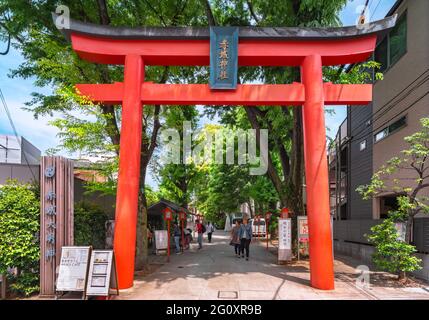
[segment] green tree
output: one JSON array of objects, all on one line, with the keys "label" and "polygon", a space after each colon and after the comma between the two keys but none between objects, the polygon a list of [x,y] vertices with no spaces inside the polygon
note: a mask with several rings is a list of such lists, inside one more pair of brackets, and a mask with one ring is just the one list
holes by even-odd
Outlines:
[{"label": "green tree", "polygon": [[[112,83],[123,79],[123,67],[88,63],[78,58],[67,41],[55,26],[50,15],[60,3],[56,0],[39,1],[35,2],[0,0],[0,39],[12,38],[12,45],[21,52],[25,60],[17,69],[11,71],[10,76],[26,78],[35,77],[35,84],[40,87],[49,87],[48,93],[33,92],[33,99],[26,104],[35,117],[61,114],[51,123],[60,129],[62,142],[59,148],[72,152],[78,152],[83,155],[106,155],[106,167],[110,168],[113,177],[119,151],[120,133],[120,107],[108,104],[94,106],[78,96],[74,89],[76,83]],[[72,19],[110,26],[162,26],[205,25],[204,6],[199,0],[176,0],[154,1],[143,0],[120,2],[112,0],[88,0],[80,1],[64,0],[61,4],[69,7]],[[155,149],[160,126],[161,106],[145,106],[143,123],[138,222],[137,236],[136,269],[141,269],[147,262],[147,202],[145,190],[145,183],[147,167]],[[170,68],[149,67],[146,71],[146,80],[163,83],[181,72]],[[111,189],[117,180],[111,180]]]},{"label": "green tree", "polygon": [[[258,131],[263,128],[270,130],[270,152],[268,160],[268,176],[277,192],[281,205],[291,208],[295,214],[302,214],[304,210],[302,189],[304,172],[303,156],[302,114],[301,107],[291,107],[287,106],[269,107],[243,106],[245,115],[252,128]],[[207,12],[207,19],[210,25],[269,26],[275,27],[288,26],[316,27],[329,26],[338,26],[340,22],[338,16],[339,11],[345,6],[347,0],[319,1],[315,0],[265,1],[261,0],[245,1],[233,1],[218,0],[216,1],[206,2]],[[241,83],[258,80],[267,83],[288,83],[301,80],[298,68],[272,67],[269,68],[240,68],[239,77]],[[219,113],[222,119],[228,122],[236,115],[241,122],[242,112],[230,108],[210,111]]]},{"label": "green tree", "polygon": [[7,274],[11,282],[10,288],[15,292],[22,294],[29,295],[39,290],[39,279],[38,275],[40,254],[38,237],[40,213],[39,192],[35,187],[28,184],[21,184],[14,180],[10,180],[4,186],[0,186],[0,274]]},{"label": "green tree", "polygon": [[[411,272],[416,270],[421,269],[421,259],[420,259],[413,255],[416,251],[414,246],[405,242],[400,239],[395,223],[404,217],[403,213],[404,207],[397,211],[389,213],[389,217],[379,224],[371,228],[371,233],[368,237],[369,241],[375,246],[375,251],[373,255],[373,260],[377,267],[386,271],[398,274],[398,279],[406,279],[407,272]],[[402,201],[404,205],[407,201],[404,197]]]},{"label": "green tree", "polygon": [[[154,160],[154,172],[158,178],[160,191],[162,197],[169,200],[177,203],[182,207],[187,208],[190,201],[193,190],[194,184],[197,178],[199,171],[196,164],[192,161],[189,163],[183,163],[184,149],[184,138],[185,132],[184,127],[185,121],[189,124],[192,131],[197,130],[198,112],[194,106],[171,106],[165,114],[165,120],[164,127],[177,132],[181,141],[180,145],[177,149],[180,163],[170,163],[162,164]],[[167,143],[179,143],[179,141],[169,142],[171,141],[161,141],[160,144]],[[195,147],[196,140],[192,142],[191,148]],[[166,150],[160,149],[159,152],[166,152]],[[186,134],[192,134],[195,132],[186,132]]]},{"label": "green tree", "polygon": [[80,246],[87,246],[91,245],[95,249],[105,249],[105,237],[106,235],[105,224],[108,219],[108,215],[98,206],[87,202],[79,202],[74,205],[74,244]]},{"label": "green tree", "polygon": [[[396,195],[399,205],[398,210],[389,213],[389,218],[379,226],[376,226],[372,229],[373,235],[369,237],[374,241],[378,254],[376,258],[380,262],[380,266],[384,267],[392,262],[393,269],[404,272],[411,271],[417,267],[418,260],[410,255],[416,250],[411,244],[411,231],[413,220],[416,214],[421,213],[429,213],[429,197],[422,195],[422,191],[429,188],[429,118],[424,118],[420,121],[422,126],[421,130],[405,138],[408,148],[402,151],[402,155],[392,158],[375,173],[372,178],[370,184],[358,187],[357,191],[362,194],[364,199],[369,199],[387,193]],[[396,222],[404,222],[406,226],[405,239],[404,244],[394,236],[392,226]],[[395,263],[398,254],[403,259]]]}]

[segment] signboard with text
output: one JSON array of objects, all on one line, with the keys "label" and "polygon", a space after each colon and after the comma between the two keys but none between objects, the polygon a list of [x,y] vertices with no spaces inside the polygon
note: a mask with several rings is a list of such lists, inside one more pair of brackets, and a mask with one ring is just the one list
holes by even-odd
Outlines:
[{"label": "signboard with text", "polygon": [[291,219],[280,219],[278,220],[279,228],[279,249],[291,249]]},{"label": "signboard with text", "polygon": [[117,282],[117,278],[116,267],[113,250],[94,250],[91,256],[88,280],[86,291],[86,296],[109,296],[111,292],[111,289],[115,289],[117,295],[118,293],[117,289],[118,287]]},{"label": "signboard with text", "polygon": [[167,250],[168,237],[168,233],[167,230],[156,230],[154,231],[155,241],[155,245],[156,251],[161,250]]},{"label": "signboard with text", "polygon": [[239,31],[238,27],[210,27],[210,89],[236,89],[237,85],[238,61],[238,35]]},{"label": "signboard with text", "polygon": [[307,242],[309,241],[308,222],[307,216],[299,216],[297,217],[298,231],[298,238],[300,242]]},{"label": "signboard with text", "polygon": [[292,257],[292,242],[291,223],[291,219],[283,219],[279,218],[278,221],[279,241],[278,256],[278,260],[281,261],[290,261]]},{"label": "signboard with text", "polygon": [[59,268],[59,272],[57,281],[56,286],[56,291],[79,291],[83,292],[85,289],[88,266],[91,249],[91,247],[73,247],[62,247],[61,254],[61,258]]}]

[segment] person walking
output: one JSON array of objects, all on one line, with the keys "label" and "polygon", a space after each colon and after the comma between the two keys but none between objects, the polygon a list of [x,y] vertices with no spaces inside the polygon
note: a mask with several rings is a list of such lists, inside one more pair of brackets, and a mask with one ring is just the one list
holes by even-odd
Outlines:
[{"label": "person walking", "polygon": [[176,248],[176,254],[180,254],[181,252],[180,245],[181,231],[176,221],[174,224],[173,234]]},{"label": "person walking", "polygon": [[241,250],[240,249],[240,245],[241,245],[239,236],[240,226],[240,220],[237,219],[236,222],[235,226],[232,228],[231,233],[231,240],[230,244],[234,246],[234,248],[235,254],[237,258],[240,258],[240,254]]},{"label": "person walking", "polygon": [[215,229],[214,225],[210,222],[209,221],[206,227],[208,239],[208,242],[211,243],[212,238],[212,234],[215,230]]},{"label": "person walking", "polygon": [[252,237],[252,227],[250,223],[249,225],[248,219],[247,217],[243,219],[243,222],[240,227],[239,232],[240,245],[241,257],[244,258],[244,251],[246,251],[246,258],[247,262],[249,260],[249,256],[250,244]]},{"label": "person walking", "polygon": [[202,247],[203,238],[204,228],[203,224],[199,221],[201,220],[196,220],[195,231],[196,231],[198,235],[197,240],[198,238],[198,249],[201,249]]}]

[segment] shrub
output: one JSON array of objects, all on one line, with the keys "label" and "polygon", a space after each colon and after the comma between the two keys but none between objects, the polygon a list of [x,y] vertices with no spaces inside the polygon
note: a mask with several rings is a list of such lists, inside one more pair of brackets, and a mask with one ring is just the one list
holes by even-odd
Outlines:
[{"label": "shrub", "polygon": [[[14,180],[10,180],[5,185],[0,187],[0,273],[7,274],[10,282],[10,289],[14,292],[20,294],[29,295],[39,290],[39,261],[40,257],[38,233],[40,212],[38,190],[29,184],[21,184]],[[8,272],[13,268],[14,272]]]},{"label": "shrub", "polygon": [[99,206],[86,202],[80,202],[75,204],[74,213],[74,242],[76,246],[92,246],[96,249],[105,249],[105,223],[108,219],[107,215]]},{"label": "shrub", "polygon": [[373,255],[373,261],[378,268],[382,270],[397,274],[400,280],[406,278],[406,273],[421,269],[421,259],[420,259],[413,255],[416,251],[414,246],[399,239],[399,234],[395,226],[395,220],[397,222],[398,212],[391,212],[388,219],[386,219],[381,223],[371,228],[371,235],[368,236],[369,241],[375,246],[375,251]]}]

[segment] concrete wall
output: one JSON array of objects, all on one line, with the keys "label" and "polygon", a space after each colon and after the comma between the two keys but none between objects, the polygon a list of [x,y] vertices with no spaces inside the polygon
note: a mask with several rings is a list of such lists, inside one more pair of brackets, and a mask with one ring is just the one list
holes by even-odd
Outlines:
[{"label": "concrete wall", "polygon": [[[424,95],[429,92],[429,71],[416,81],[418,77],[428,70],[429,66],[429,20],[427,16],[429,12],[429,0],[410,0],[402,2],[397,11],[399,16],[407,11],[407,51],[390,69],[386,70],[383,81],[379,81],[374,85],[373,108],[373,135],[388,125],[405,115],[407,116],[407,125],[381,140],[374,143],[373,152],[373,167],[375,171],[388,160],[395,156],[401,156],[401,150],[407,149],[407,145],[403,139],[419,130],[420,126],[419,119],[429,116],[429,95]],[[410,177],[410,170],[391,175],[391,179],[398,178]],[[377,198],[373,200],[374,218],[378,218],[380,211]],[[420,194],[429,196],[429,188]]]},{"label": "concrete wall", "polygon": [[0,163],[0,185],[4,185],[8,179],[17,179],[19,182],[26,183],[32,182],[34,180],[33,173],[38,184],[40,177],[40,165],[33,165],[29,166],[21,164],[8,164]]}]

